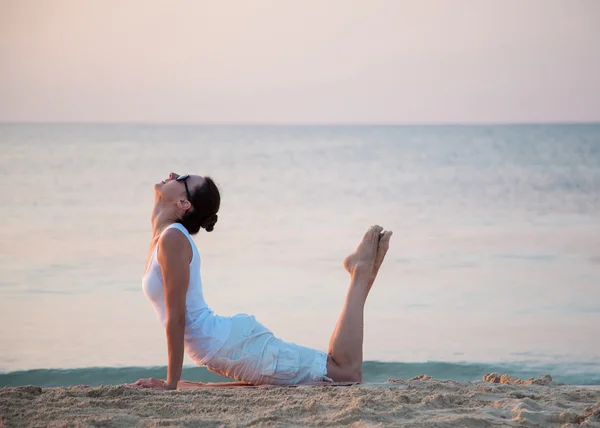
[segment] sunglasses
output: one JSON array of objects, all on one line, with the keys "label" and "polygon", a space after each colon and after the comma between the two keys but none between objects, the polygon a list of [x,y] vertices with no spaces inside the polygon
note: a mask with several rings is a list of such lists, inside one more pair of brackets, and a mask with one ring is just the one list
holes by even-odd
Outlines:
[{"label": "sunglasses", "polygon": [[185,174],[185,175],[178,176],[176,179],[176,181],[184,183],[187,197],[190,204],[192,204],[192,200],[191,196],[187,183],[187,179],[189,178],[189,174]]}]

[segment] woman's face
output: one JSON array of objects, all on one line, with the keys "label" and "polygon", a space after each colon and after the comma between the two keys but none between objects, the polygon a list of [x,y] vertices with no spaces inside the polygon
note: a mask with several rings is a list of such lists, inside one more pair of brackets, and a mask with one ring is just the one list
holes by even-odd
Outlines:
[{"label": "woman's face", "polygon": [[155,184],[154,187],[155,192],[161,195],[164,199],[173,201],[184,200],[188,200],[185,184],[187,183],[188,188],[191,194],[199,186],[203,184],[204,178],[197,175],[190,175],[185,181],[177,181],[177,178],[181,176],[177,173],[171,172],[168,177],[160,182]]}]

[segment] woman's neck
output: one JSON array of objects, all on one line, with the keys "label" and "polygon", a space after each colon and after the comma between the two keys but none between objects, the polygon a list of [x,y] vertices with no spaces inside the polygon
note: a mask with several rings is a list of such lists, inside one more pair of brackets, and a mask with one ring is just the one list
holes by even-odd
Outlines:
[{"label": "woman's neck", "polygon": [[164,209],[160,204],[155,204],[151,217],[152,233],[153,239],[157,239],[160,235],[168,226],[172,224],[176,221],[175,216],[172,212]]}]

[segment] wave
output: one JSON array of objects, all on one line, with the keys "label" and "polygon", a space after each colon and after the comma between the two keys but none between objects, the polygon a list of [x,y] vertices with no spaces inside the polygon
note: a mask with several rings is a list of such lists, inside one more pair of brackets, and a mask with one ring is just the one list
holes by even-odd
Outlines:
[{"label": "wave", "polygon": [[[525,379],[551,374],[556,382],[572,385],[600,385],[600,362],[556,363],[517,362],[492,364],[488,363],[458,363],[436,362],[411,363],[367,361],[363,364],[363,382],[380,383],[392,378],[409,379],[421,374],[426,374],[440,380],[473,381],[480,380],[483,375],[490,372],[505,373]],[[40,369],[10,372],[0,374],[0,386],[12,386],[35,385],[43,387],[57,387],[79,385],[99,386],[104,385],[116,385],[135,382],[138,378],[165,378],[167,369],[164,365],[154,367],[102,367],[67,369]],[[230,380],[210,372],[204,367],[183,367],[182,379],[200,382],[225,382]]]}]

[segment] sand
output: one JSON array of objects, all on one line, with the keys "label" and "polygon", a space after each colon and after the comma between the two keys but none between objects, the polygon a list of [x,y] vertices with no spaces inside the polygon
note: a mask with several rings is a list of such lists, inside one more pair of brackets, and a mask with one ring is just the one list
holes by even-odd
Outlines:
[{"label": "sand", "polygon": [[49,388],[29,387],[5,387],[0,389],[0,426],[86,427],[225,426],[250,426],[265,425],[276,426],[351,425],[356,427],[379,426],[447,427],[530,426],[573,426],[600,427],[600,386],[573,386],[557,385],[548,378],[525,381],[508,376],[486,375],[486,380],[471,382],[442,381],[423,376],[407,380],[391,380],[382,384],[360,384],[348,386],[320,386],[181,389],[177,391],[157,391],[121,386]]}]

